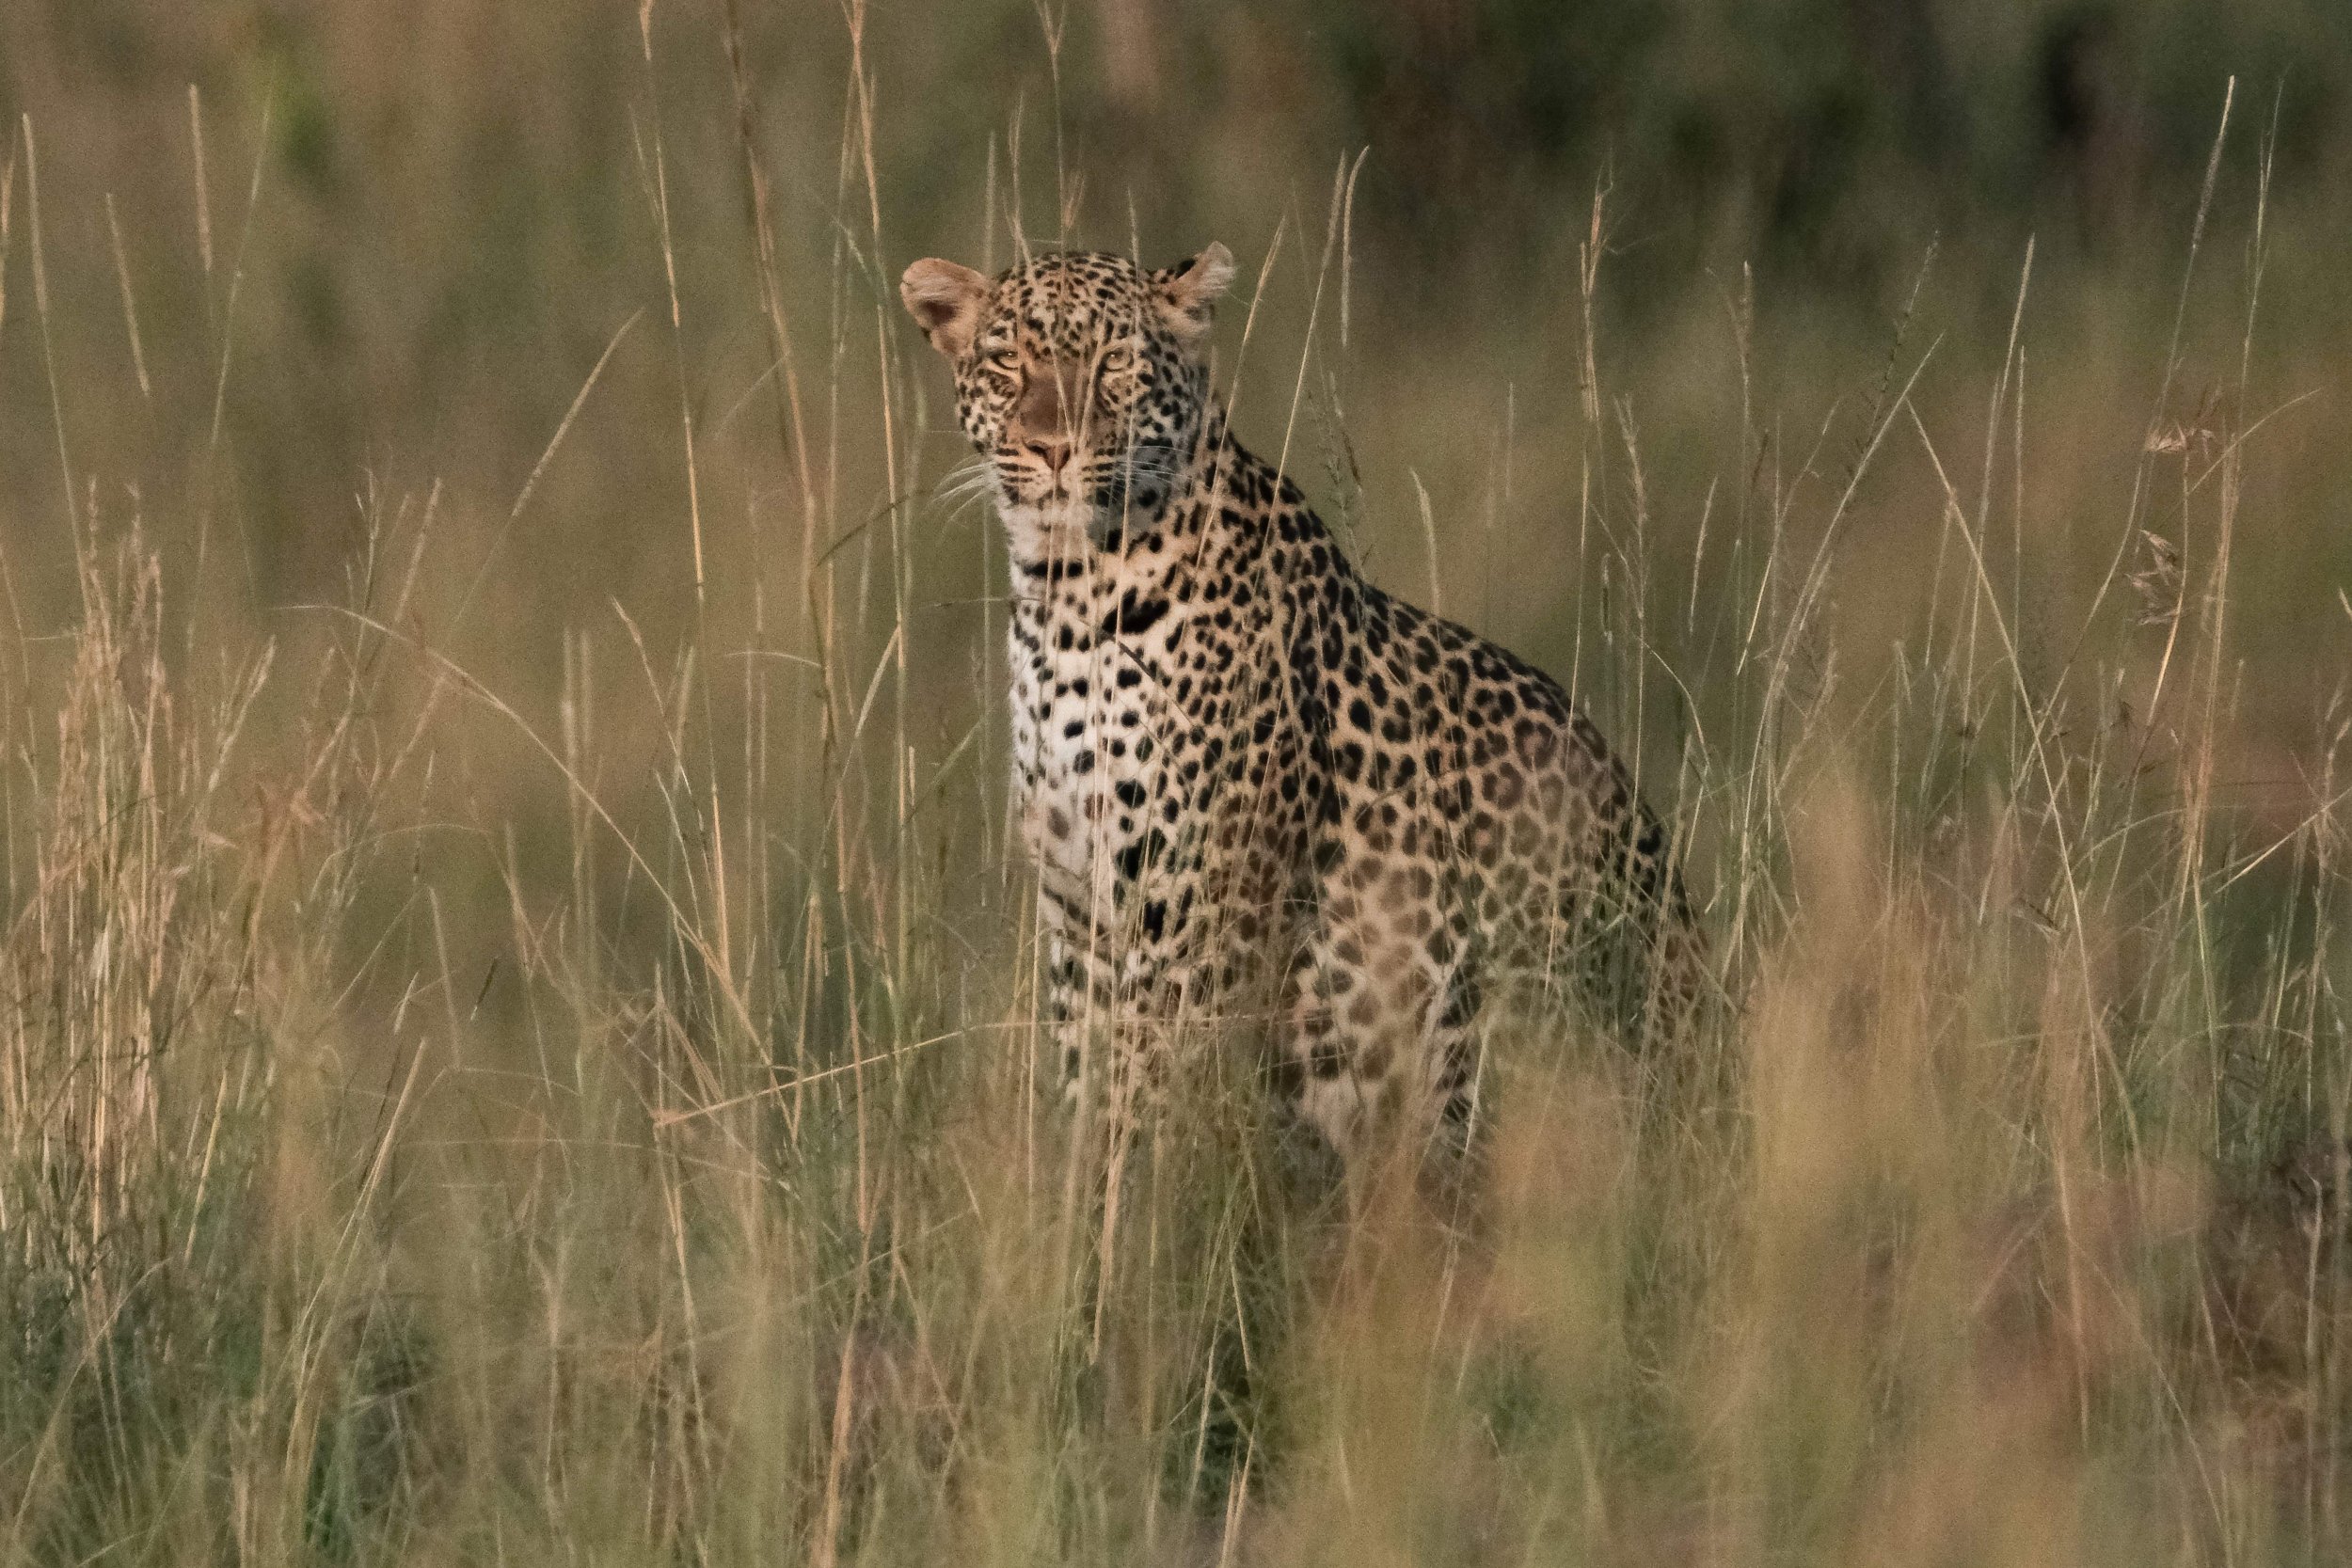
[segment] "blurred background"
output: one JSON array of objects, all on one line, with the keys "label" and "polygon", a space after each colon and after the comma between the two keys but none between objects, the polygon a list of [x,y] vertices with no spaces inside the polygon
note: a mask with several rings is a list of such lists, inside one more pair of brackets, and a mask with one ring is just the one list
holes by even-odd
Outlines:
[{"label": "blurred background", "polygon": [[[242,617],[331,594],[363,529],[355,493],[442,494],[439,555],[500,603],[453,647],[553,675],[544,631],[616,593],[659,634],[691,599],[678,384],[722,491],[705,517],[731,613],[754,578],[742,551],[802,526],[779,499],[774,419],[752,389],[774,356],[755,270],[742,125],[765,167],[783,317],[838,433],[876,424],[875,298],[909,259],[933,251],[1002,264],[1015,211],[1029,236],[1178,256],[1221,237],[1264,284],[1244,432],[1280,444],[1339,173],[1354,167],[1346,342],[1326,310],[1315,377],[1347,420],[1374,549],[1416,529],[1415,474],[1449,528],[1487,511],[1507,443],[1517,468],[1495,526],[1541,530],[1565,507],[1565,432],[1580,393],[1579,261],[1598,187],[1609,192],[1596,362],[1651,451],[1660,530],[1690,535],[1741,395],[1733,317],[1754,296],[1750,407],[1808,428],[1868,393],[1909,299],[1915,345],[1942,339],[1921,402],[1979,403],[2004,346],[2028,237],[2037,248],[2026,314],[2034,529],[2071,538],[2081,483],[2129,466],[2158,382],[2204,170],[2232,77],[2237,85],[2177,417],[2234,369],[2259,161],[2273,152],[2263,399],[2319,393],[2266,436],[2283,483],[2249,559],[2288,627],[2311,626],[2351,565],[2334,368],[2352,315],[2336,277],[2352,199],[2352,12],[2313,0],[1972,3],[1968,0],[1627,0],[1581,8],[1515,0],[1291,0],[1253,7],[1132,0],[852,6],[733,0],[587,3],[22,0],[0,14],[0,100],[19,158],[0,345],[0,524],[27,629],[55,629],[67,577],[45,341],[74,471],[110,495],[135,484],[168,548],[210,518],[206,593]],[[570,439],[493,559],[487,543],[608,341],[634,317]],[[1568,586],[1539,568],[1491,608],[1497,631],[1542,645],[1546,610]],[[840,435],[820,455],[855,509],[885,485],[879,441]],[[39,171],[50,322],[36,323],[30,175]],[[1936,522],[1884,516],[1855,547],[1895,549]],[[968,586],[980,556],[969,527],[944,539]],[[664,210],[680,306],[673,342],[663,255]],[[1249,292],[1228,314],[1231,362]]]}]

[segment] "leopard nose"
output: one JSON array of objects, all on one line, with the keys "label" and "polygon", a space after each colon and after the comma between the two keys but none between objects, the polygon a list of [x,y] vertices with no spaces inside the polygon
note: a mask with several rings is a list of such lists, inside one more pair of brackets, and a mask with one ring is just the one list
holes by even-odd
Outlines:
[{"label": "leopard nose", "polygon": [[1026,450],[1040,460],[1050,473],[1058,474],[1070,456],[1073,449],[1073,442],[1067,436],[1058,434],[1051,436],[1032,437],[1025,443]]}]

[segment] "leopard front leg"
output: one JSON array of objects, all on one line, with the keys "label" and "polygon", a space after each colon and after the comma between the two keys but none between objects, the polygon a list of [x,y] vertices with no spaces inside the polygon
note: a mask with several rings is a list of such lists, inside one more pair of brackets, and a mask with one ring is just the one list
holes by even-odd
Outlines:
[{"label": "leopard front leg", "polygon": [[1180,1053],[1179,1038],[1198,1023],[1200,969],[1184,953],[1136,941],[1133,933],[1077,924],[1054,908],[1049,895],[1043,946],[1042,1018],[1062,1076],[1063,1101],[1073,1114],[1094,1124],[1115,1148],[1130,1141],[1152,1102],[1164,1091],[1171,1056]]},{"label": "leopard front leg", "polygon": [[1049,925],[1042,935],[1041,1018],[1047,1031],[1049,1047],[1061,1075],[1061,1092],[1065,1105],[1074,1106],[1082,1101],[1089,1054],[1087,1033],[1090,1017],[1096,1012],[1096,993],[1081,954],[1060,930]]}]

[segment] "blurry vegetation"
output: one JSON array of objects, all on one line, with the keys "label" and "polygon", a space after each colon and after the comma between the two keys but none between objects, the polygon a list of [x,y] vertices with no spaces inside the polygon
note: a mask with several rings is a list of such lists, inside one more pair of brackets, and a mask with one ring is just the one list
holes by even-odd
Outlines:
[{"label": "blurry vegetation", "polygon": [[2250,6],[2230,13],[2225,66],[2213,51],[2214,13],[2190,5],[1970,5],[1924,0],[1774,0],[1767,5],[1422,5],[1401,3],[1324,8],[1308,21],[1310,39],[1328,39],[1349,131],[1388,154],[1393,178],[1368,207],[1401,228],[1463,245],[1499,216],[1519,244],[1531,215],[1573,206],[1597,167],[1612,163],[1667,256],[1734,246],[1788,277],[1840,286],[1915,267],[1927,231],[2010,240],[2042,224],[2108,258],[2153,236],[2146,225],[2175,221],[2209,147],[2222,74],[2280,88],[2280,195],[2343,194],[2342,135],[2352,77],[2352,21],[2328,7]]},{"label": "blurry vegetation", "polygon": [[[16,0],[0,22],[0,1561],[2313,1562],[2344,1558],[2349,1411],[2346,669],[2352,666],[2352,13],[2336,5],[1904,0],[834,4]],[[1375,577],[1541,661],[1586,700],[1689,838],[1693,885],[1744,1008],[1708,1039],[1724,1073],[1676,1085],[1569,1016],[1498,1028],[1488,1227],[1468,1244],[1387,1211],[1338,1227],[1311,1154],[1265,1125],[1246,1059],[1205,1063],[1117,1206],[1100,1204],[1035,1042],[1031,910],[1004,834],[1001,544],[932,491],[964,452],[894,280],[920,254],[997,263],[1069,236],[1168,260],[1222,238],[1244,264],[1216,341],[1241,429],[1339,516]]]}]

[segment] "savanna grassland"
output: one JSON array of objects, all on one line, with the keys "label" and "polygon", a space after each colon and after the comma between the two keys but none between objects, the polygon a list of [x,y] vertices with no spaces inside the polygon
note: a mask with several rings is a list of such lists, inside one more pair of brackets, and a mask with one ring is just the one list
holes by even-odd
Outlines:
[{"label": "savanna grassland", "polygon": [[[1948,0],[1541,6],[1042,4],[16,2],[0,22],[0,1562],[2310,1563],[2347,1545],[2350,728],[2352,24],[2321,6],[1991,7]],[[895,280],[923,254],[986,265],[1065,239],[1167,261],[1222,239],[1243,265],[1216,338],[1241,434],[1297,477],[1381,581],[1507,643],[1574,687],[1687,837],[1689,878],[1732,994],[1688,1071],[1632,1055],[1572,1010],[1532,1007],[1486,1041],[1486,1191],[1467,1238],[1396,1193],[1348,1220],[1315,1153],[1269,1121],[1244,1044],[1199,1066],[1121,1189],[1104,1196],[1040,1050],[1031,896],[1006,837],[1002,546],[984,510],[936,496],[965,451]]]}]

